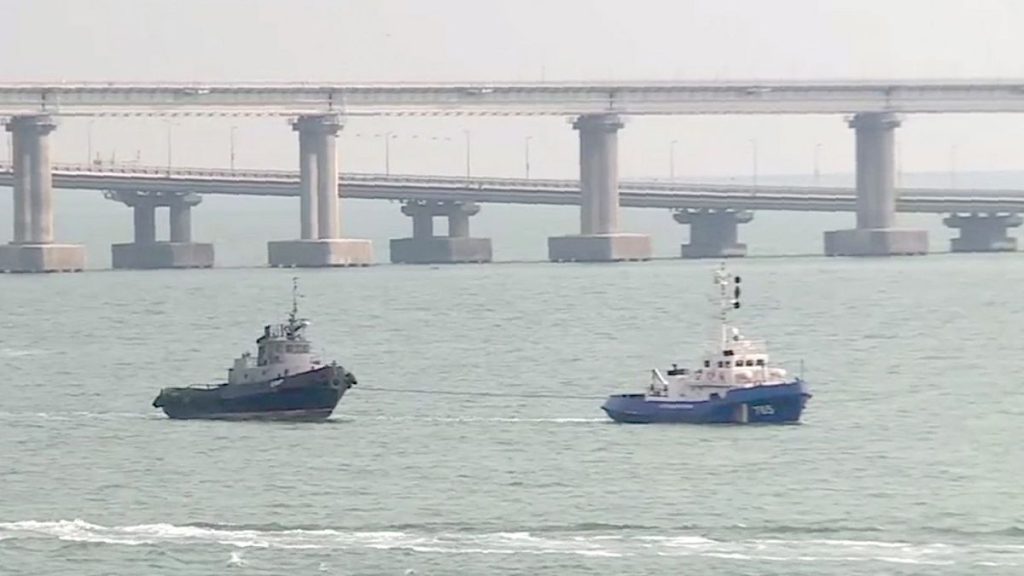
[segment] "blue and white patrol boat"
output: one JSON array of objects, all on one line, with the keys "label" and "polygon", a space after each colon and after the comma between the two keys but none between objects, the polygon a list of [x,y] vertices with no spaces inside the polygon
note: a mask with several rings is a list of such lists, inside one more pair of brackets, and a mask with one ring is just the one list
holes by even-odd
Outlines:
[{"label": "blue and white patrol boat", "polygon": [[653,368],[649,387],[642,393],[611,395],[601,407],[613,421],[623,423],[798,423],[807,401],[811,396],[802,377],[790,377],[784,368],[772,365],[764,342],[748,339],[726,321],[728,312],[739,308],[741,278],[728,273],[723,265],[713,276],[719,292],[720,333],[697,369],[680,368],[675,364],[665,374]]}]

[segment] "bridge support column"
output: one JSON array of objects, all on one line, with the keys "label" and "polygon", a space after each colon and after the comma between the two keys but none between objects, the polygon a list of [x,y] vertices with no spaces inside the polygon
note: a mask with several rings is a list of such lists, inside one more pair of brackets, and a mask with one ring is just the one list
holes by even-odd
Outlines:
[{"label": "bridge support column", "polygon": [[648,260],[651,256],[650,236],[637,234],[623,234],[618,232],[619,191],[618,186],[618,131],[623,125],[618,116],[613,114],[581,115],[572,125],[579,132],[580,148],[581,222],[580,235],[548,238],[549,259],[556,262],[569,261],[606,262],[628,260]]},{"label": "bridge support column", "polygon": [[672,215],[678,223],[690,225],[690,242],[681,246],[681,258],[721,258],[746,256],[747,248],[745,244],[738,242],[738,225],[750,222],[753,218],[753,213],[748,211],[726,210],[681,210]]},{"label": "bridge support column", "polygon": [[[401,211],[413,219],[413,234],[411,238],[391,239],[390,244],[390,258],[392,263],[422,264],[445,263],[475,263],[490,262],[492,258],[492,247],[490,238],[470,238],[469,233],[469,218],[479,212],[480,208],[476,203],[429,201],[406,202]],[[433,232],[433,217],[448,217],[448,237],[436,237]]]},{"label": "bridge support column", "polygon": [[54,244],[52,196],[52,183],[49,135],[57,126],[48,115],[14,116],[5,127],[12,135],[12,149],[14,160],[14,238],[11,244],[0,246],[0,272],[37,272],[82,271],[85,264],[85,250],[81,245]]},{"label": "bridge support column", "polygon": [[134,243],[139,245],[146,244],[153,244],[156,240],[156,227],[155,220],[156,204],[145,199],[141,198],[131,204],[127,204],[132,207],[133,211],[134,231]]},{"label": "bridge support column", "polygon": [[[118,201],[132,208],[134,213],[134,242],[111,245],[113,269],[162,269],[209,268],[214,265],[214,244],[192,242],[191,225],[191,208],[202,202],[198,194],[119,192],[109,192],[104,195],[109,199]],[[169,211],[169,223],[170,241],[156,241],[155,214],[158,207],[167,207]]]},{"label": "bridge support column", "polygon": [[857,113],[848,125],[855,130],[856,153],[857,225],[855,229],[826,232],[824,236],[825,252],[826,256],[878,256],[924,254],[928,252],[928,236],[926,231],[895,228],[895,148],[894,131],[901,123],[893,113]]},{"label": "bridge support column", "polygon": [[944,219],[944,224],[949,227],[959,229],[960,236],[951,240],[951,251],[955,253],[966,252],[1009,252],[1017,250],[1017,239],[1008,236],[1008,228],[1021,226],[1024,221],[1019,214],[984,214],[973,213],[965,215],[953,214]]},{"label": "bridge support column", "polygon": [[310,267],[365,266],[373,262],[372,243],[368,240],[341,238],[339,211],[338,171],[336,137],[342,126],[341,119],[336,115],[310,115],[300,117],[292,126],[299,133],[300,149],[300,166],[301,240],[268,242],[268,259],[271,267]]}]

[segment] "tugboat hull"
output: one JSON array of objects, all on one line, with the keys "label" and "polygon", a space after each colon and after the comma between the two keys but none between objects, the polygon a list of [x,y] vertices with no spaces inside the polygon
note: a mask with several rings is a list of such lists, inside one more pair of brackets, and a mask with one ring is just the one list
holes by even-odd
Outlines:
[{"label": "tugboat hull", "polygon": [[788,383],[729,389],[723,397],[705,401],[664,400],[649,399],[643,394],[626,394],[610,396],[602,408],[611,419],[620,423],[648,424],[653,423],[692,423],[696,424],[733,423],[795,423],[799,421],[806,402],[812,395],[806,391],[803,381],[799,379]]},{"label": "tugboat hull", "polygon": [[340,367],[332,365],[274,380],[247,384],[235,384],[206,387],[164,388],[154,401],[153,406],[162,409],[167,416],[173,419],[250,420],[320,421],[329,417],[347,390],[356,383],[355,377]]}]

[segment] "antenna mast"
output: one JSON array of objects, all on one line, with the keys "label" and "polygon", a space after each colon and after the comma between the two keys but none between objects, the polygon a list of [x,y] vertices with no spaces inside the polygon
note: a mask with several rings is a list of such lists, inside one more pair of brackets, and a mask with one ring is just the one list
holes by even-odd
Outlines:
[{"label": "antenna mast", "polygon": [[298,289],[297,284],[298,277],[293,277],[292,309],[290,315],[290,323],[295,324],[297,317],[297,293]]},{"label": "antenna mast", "polygon": [[[715,273],[715,282],[719,287],[719,309],[720,331],[720,342],[723,349],[728,345],[728,330],[729,330],[727,314],[729,310],[740,308],[740,287],[741,277],[733,275],[726,270],[724,262]],[[730,281],[731,279],[734,287],[731,297],[728,292]]]}]

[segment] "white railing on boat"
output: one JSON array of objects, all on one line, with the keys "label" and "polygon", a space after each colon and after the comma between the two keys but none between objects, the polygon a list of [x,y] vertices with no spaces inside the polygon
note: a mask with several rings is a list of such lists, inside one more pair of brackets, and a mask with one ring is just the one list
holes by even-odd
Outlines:
[{"label": "white railing on boat", "polygon": [[764,340],[740,340],[736,341],[731,341],[727,343],[728,349],[732,350],[736,353],[763,354],[767,353],[767,347]]}]

